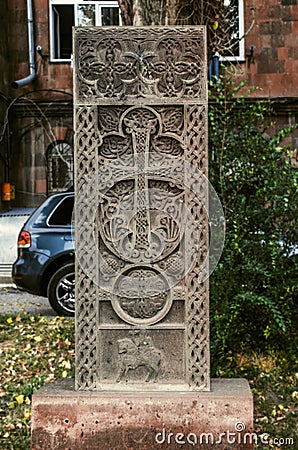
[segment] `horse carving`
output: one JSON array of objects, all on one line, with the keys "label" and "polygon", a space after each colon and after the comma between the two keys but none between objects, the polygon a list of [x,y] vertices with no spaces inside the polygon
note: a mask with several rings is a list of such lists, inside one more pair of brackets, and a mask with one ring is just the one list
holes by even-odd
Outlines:
[{"label": "horse carving", "polygon": [[130,370],[135,370],[140,367],[144,366],[148,370],[148,374],[145,380],[147,382],[151,381],[156,382],[161,368],[161,351],[154,347],[152,340],[147,334],[139,339],[124,338],[118,340],[119,366],[118,377],[117,375],[116,383],[127,379],[127,375]]}]

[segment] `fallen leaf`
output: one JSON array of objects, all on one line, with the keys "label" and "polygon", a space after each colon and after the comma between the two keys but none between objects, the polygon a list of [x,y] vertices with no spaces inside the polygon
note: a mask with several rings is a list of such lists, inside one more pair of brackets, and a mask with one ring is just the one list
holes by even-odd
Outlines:
[{"label": "fallen leaf", "polygon": [[22,404],[24,401],[24,395],[22,394],[16,397],[15,398],[18,404]]}]

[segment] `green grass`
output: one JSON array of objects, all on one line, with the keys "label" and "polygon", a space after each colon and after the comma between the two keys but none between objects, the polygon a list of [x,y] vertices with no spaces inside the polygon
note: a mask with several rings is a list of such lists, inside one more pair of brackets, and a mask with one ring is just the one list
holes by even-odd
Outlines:
[{"label": "green grass", "polygon": [[62,377],[74,376],[74,321],[57,317],[53,318],[23,316],[0,316],[0,371],[1,375],[0,390],[0,449],[26,450],[30,448],[30,425],[31,395],[44,384]]},{"label": "green grass", "polygon": [[[0,371],[1,375],[0,394],[0,448],[7,450],[25,450],[30,448],[30,411],[32,394],[44,384],[62,377],[74,377],[74,323],[72,319],[36,317],[25,315],[19,316],[0,316]],[[298,448],[296,432],[297,426],[297,401],[298,397],[297,380],[298,375],[295,371],[294,356],[275,353],[265,354],[252,353],[248,355],[238,355],[226,358],[216,376],[227,377],[242,377],[248,379],[254,396],[255,432],[259,435],[265,433],[270,436],[269,443],[259,443],[256,448],[262,450],[294,449]],[[286,445],[287,438],[294,438],[294,443]],[[273,438],[278,440],[273,444]]]},{"label": "green grass", "polygon": [[[254,431],[258,437],[258,443],[254,448],[261,450],[276,450],[287,449],[291,450],[298,449],[297,428],[298,406],[298,391],[297,384],[298,380],[297,365],[295,366],[296,351],[294,348],[291,353],[271,352],[263,354],[252,352],[248,355],[237,355],[227,361],[225,368],[218,373],[219,376],[238,377],[246,378],[249,382],[254,398]],[[260,440],[264,435],[264,441]]]}]

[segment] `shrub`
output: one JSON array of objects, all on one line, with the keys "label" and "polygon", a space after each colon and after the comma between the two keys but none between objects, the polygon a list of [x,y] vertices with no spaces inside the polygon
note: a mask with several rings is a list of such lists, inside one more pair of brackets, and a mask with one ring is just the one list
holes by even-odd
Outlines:
[{"label": "shrub", "polygon": [[292,128],[283,129],[276,136],[269,138],[265,133],[270,124],[268,120],[273,113],[272,105],[267,101],[250,99],[251,89],[242,95],[246,83],[238,83],[228,80],[220,80],[218,84],[211,87],[209,113],[209,177],[222,203],[226,221],[226,236],[225,245],[221,259],[210,281],[210,295],[211,343],[214,360],[224,356],[228,351],[243,350],[250,348],[261,349],[270,346],[276,347],[291,343],[295,329],[295,308],[294,299],[297,294],[297,259],[288,257],[293,244],[298,242],[295,220],[297,213],[297,172],[291,164],[292,151],[286,146],[281,146],[283,138],[292,132]]}]

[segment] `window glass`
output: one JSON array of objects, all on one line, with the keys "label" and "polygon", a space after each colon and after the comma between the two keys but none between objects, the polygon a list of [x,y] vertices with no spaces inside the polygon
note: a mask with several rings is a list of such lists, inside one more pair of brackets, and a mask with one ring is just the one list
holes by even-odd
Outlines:
[{"label": "window glass", "polygon": [[[208,42],[209,51],[211,48],[213,54],[218,53],[223,60],[245,60],[244,49],[244,0],[215,0],[208,2],[190,2],[184,1],[177,12],[176,25],[196,25],[202,23],[207,24]],[[193,7],[196,3],[196,8]]]},{"label": "window glass", "polygon": [[95,5],[77,5],[77,25],[80,26],[95,26]]},{"label": "window glass", "polygon": [[230,37],[230,42],[228,43],[229,49],[223,56],[230,57],[233,55],[237,57],[242,57],[243,45],[243,41],[242,37],[244,32],[243,25],[242,0],[224,0],[224,6],[226,10],[225,15],[226,28],[227,33]]},{"label": "window glass", "polygon": [[47,153],[47,167],[48,171],[47,175],[48,185],[48,195],[55,193],[65,191],[69,189],[73,186],[73,150],[71,146],[66,142],[57,142],[51,145]]},{"label": "window glass", "polygon": [[119,9],[115,7],[102,7],[101,10],[101,22],[102,26],[112,26],[110,25],[118,26],[119,24]]},{"label": "window glass", "polygon": [[54,56],[55,59],[70,59],[72,51],[72,27],[74,24],[74,10],[72,5],[54,5],[53,8],[53,34]]},{"label": "window glass", "polygon": [[62,200],[62,201],[55,209],[48,219],[48,225],[51,226],[70,226],[72,222],[72,216],[74,205],[74,198],[73,196],[69,196]]},{"label": "window glass", "polygon": [[51,45],[51,60],[63,60],[70,61],[72,53],[72,26],[116,26],[121,25],[120,14],[120,9],[116,0],[64,0],[50,0],[50,23]]}]

